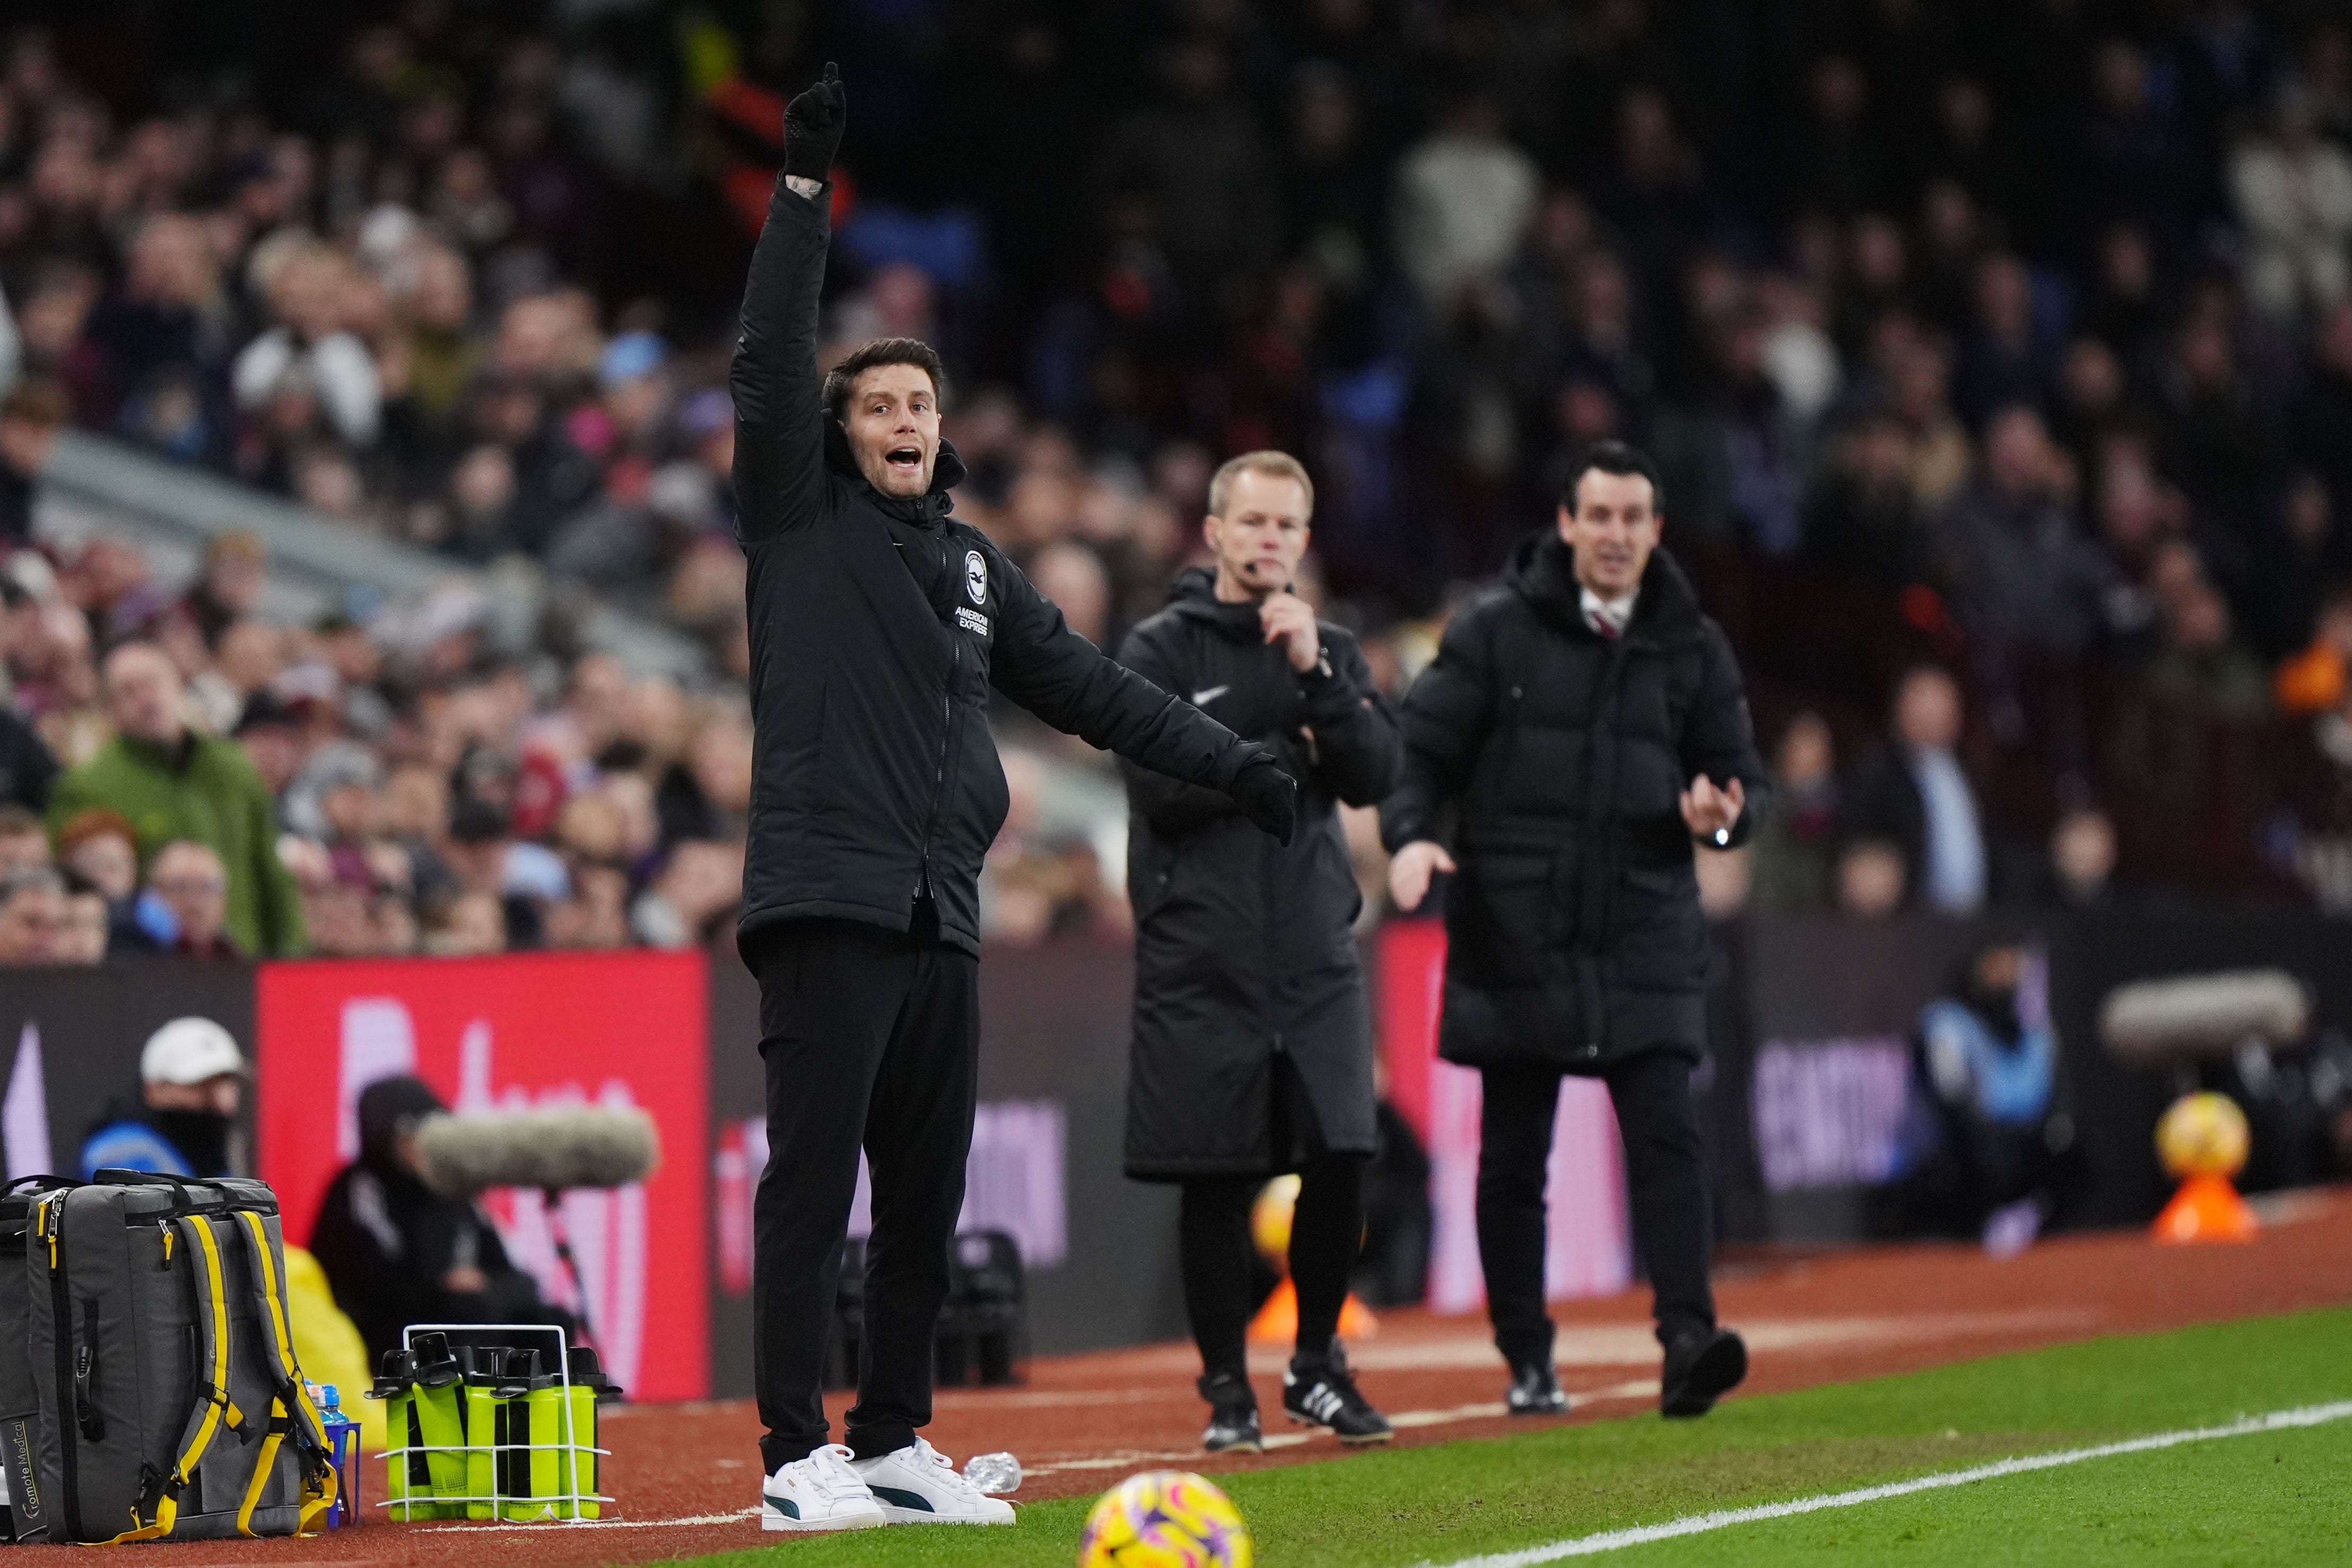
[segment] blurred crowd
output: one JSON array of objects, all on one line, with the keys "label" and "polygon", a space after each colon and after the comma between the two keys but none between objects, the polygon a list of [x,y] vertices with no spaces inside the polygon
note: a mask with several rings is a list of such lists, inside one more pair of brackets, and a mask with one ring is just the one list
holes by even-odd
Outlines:
[{"label": "blurred crowd", "polygon": [[338,614],[304,627],[276,625],[252,612],[264,560],[249,536],[227,535],[184,595],[156,593],[135,554],[105,542],[83,550],[60,571],[29,550],[0,566],[0,638],[15,698],[0,724],[0,963],[92,962],[110,954],[173,952],[205,957],[497,952],[518,949],[695,945],[727,939],[740,888],[751,763],[749,716],[737,694],[688,692],[667,679],[634,679],[610,656],[509,658],[497,649],[478,593],[459,584],[365,628]]},{"label": "blurred crowd", "polygon": [[[142,639],[166,656],[194,732],[241,740],[278,798],[289,925],[228,931],[239,946],[341,951],[670,939],[723,925],[741,807],[741,561],[730,534],[729,308],[773,162],[779,96],[837,58],[854,95],[825,320],[832,352],[881,333],[929,337],[949,352],[950,431],[972,472],[957,506],[1006,543],[1085,634],[1114,647],[1191,551],[1213,462],[1264,445],[1296,451],[1317,475],[1317,594],[1402,690],[1451,605],[1551,509],[1570,454],[1609,435],[1644,444],[1666,472],[1668,533],[1740,642],[1784,786],[1757,857],[1717,880],[1781,907],[1965,908],[2162,880],[2284,890],[2352,909],[2352,27],[2326,5],[1858,0],[1817,6],[1393,0],[849,0],[832,7],[483,6],[408,0],[246,48],[249,73],[98,64],[105,22],[11,36],[0,85],[0,548],[25,542],[43,433],[68,421],[247,479],[372,532],[476,564],[517,558],[704,637],[722,685],[690,694],[557,647],[497,648],[459,605],[277,628],[213,597],[243,557],[226,548],[184,592],[110,546],[25,568],[7,624],[16,706],[67,767],[95,766],[122,727],[113,650]],[[1006,937],[1119,924],[1116,834],[1049,806],[1048,772],[1088,761],[1009,717],[1015,814],[990,871],[990,918]],[[2202,792],[2237,742],[2252,760],[2224,810]],[[1844,658],[1830,624],[1883,622],[1897,633]],[[2188,858],[2179,824],[2228,821]]]}]

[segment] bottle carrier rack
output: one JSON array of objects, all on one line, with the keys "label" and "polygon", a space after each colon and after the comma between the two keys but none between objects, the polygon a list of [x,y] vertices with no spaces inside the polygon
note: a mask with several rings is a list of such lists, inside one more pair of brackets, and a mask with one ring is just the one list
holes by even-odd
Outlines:
[{"label": "bottle carrier rack", "polygon": [[392,1446],[381,1456],[387,1463],[386,1496],[377,1503],[396,1521],[425,1520],[580,1521],[599,1519],[614,1499],[599,1490],[600,1462],[610,1451],[597,1446],[597,1405],[619,1395],[588,1346],[567,1347],[564,1331],[552,1325],[425,1323],[404,1329],[402,1349],[386,1353],[382,1374],[368,1397],[385,1400]]}]

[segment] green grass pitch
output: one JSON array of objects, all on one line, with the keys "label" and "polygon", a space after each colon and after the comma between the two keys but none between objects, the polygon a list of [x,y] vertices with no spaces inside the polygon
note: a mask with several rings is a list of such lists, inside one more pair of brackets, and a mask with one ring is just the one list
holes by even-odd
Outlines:
[{"label": "green grass pitch", "polygon": [[[1611,1530],[1900,1480],[2011,1456],[2068,1449],[2352,1397],[2352,1310],[2336,1310],[2089,1342],[1854,1384],[1729,1401],[1703,1422],[1666,1424],[1654,1414],[1391,1452],[1374,1452],[1220,1479],[1250,1521],[1263,1568],[1404,1568],[1532,1547]],[[1610,1551],[1598,1559],[1633,1568],[1886,1563],[1907,1565],[2286,1564],[2352,1563],[2352,1420],[2127,1455]],[[842,1564],[1053,1568],[1072,1563],[1088,1498],[1025,1506],[1013,1529],[904,1528],[806,1540],[694,1560],[698,1568],[824,1568]]]}]

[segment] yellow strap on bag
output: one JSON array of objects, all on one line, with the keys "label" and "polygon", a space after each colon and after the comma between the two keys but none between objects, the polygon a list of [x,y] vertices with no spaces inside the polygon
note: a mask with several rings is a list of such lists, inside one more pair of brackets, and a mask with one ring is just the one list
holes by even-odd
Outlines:
[{"label": "yellow strap on bag", "polygon": [[191,1434],[157,1500],[152,1520],[142,1524],[132,1508],[133,1528],[104,1543],[125,1543],[169,1537],[176,1524],[177,1499],[217,1433],[225,1412],[239,1427],[244,1425],[242,1413],[236,1410],[228,1396],[229,1321],[221,1255],[209,1221],[200,1215],[175,1221],[187,1231],[204,1262],[204,1289],[206,1299],[206,1341],[210,1350],[209,1386]]},{"label": "yellow strap on bag", "polygon": [[275,1459],[289,1426],[283,1399],[273,1398],[269,1427],[258,1454],[251,1479],[242,1500],[236,1521],[239,1533],[248,1537],[256,1536],[250,1523],[251,1518],[270,1479]]},{"label": "yellow strap on bag", "polygon": [[331,1461],[322,1422],[304,1384],[293,1351],[275,1254],[261,1215],[249,1210],[238,1210],[235,1217],[244,1226],[253,1255],[255,1278],[261,1287],[266,1310],[267,1338],[282,1392],[274,1404],[271,1431],[261,1468],[240,1513],[240,1530],[252,1533],[246,1526],[267,1474],[266,1465],[283,1436],[278,1420],[289,1420],[297,1436],[298,1447],[309,1448],[311,1461],[305,1466],[304,1493],[298,1522],[299,1533],[310,1533],[315,1521],[334,1502],[339,1480]]}]

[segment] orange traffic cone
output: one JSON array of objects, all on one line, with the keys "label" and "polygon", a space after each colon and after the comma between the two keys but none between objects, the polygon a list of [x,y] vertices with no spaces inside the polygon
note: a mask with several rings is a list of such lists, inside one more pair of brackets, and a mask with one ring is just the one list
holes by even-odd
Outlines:
[{"label": "orange traffic cone", "polygon": [[[1246,1331],[1250,1342],[1286,1344],[1296,1340],[1297,1330],[1297,1301],[1293,1281],[1285,1277],[1270,1295]],[[1377,1317],[1350,1293],[1342,1305],[1339,1331],[1343,1338],[1360,1339],[1376,1336],[1379,1326]]]},{"label": "orange traffic cone", "polygon": [[2188,1176],[2154,1224],[2155,1239],[2165,1244],[2190,1244],[2251,1241],[2261,1227],[2253,1211],[2227,1178],[2214,1173]]}]

